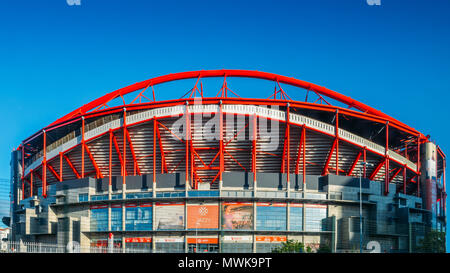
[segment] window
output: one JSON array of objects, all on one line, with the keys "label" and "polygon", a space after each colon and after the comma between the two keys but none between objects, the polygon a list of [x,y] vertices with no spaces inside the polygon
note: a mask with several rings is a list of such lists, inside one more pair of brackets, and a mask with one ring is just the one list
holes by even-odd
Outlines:
[{"label": "window", "polygon": [[151,198],[153,196],[152,193],[153,192],[138,192],[134,193],[127,193],[126,195],[126,199],[134,199],[147,198]]},{"label": "window", "polygon": [[112,194],[111,196],[111,200],[115,200],[122,199],[122,194]]},{"label": "window", "polygon": [[191,197],[218,197],[219,195],[219,191],[191,191],[187,194]]},{"label": "window", "polygon": [[116,231],[121,231],[122,229],[122,209],[121,205],[112,205],[111,208],[111,230]]},{"label": "window", "polygon": [[125,214],[125,229],[128,231],[152,230],[152,204],[139,204],[141,205],[134,204],[130,204],[126,205]]},{"label": "window", "polygon": [[307,204],[309,205],[305,205],[305,223],[306,221],[305,230],[308,231],[323,231],[327,230],[327,226],[326,226],[325,222],[327,215],[327,206],[325,205],[319,205]]},{"label": "window", "polygon": [[266,203],[257,203],[257,221],[256,225],[258,230],[286,230],[286,204],[278,203],[274,204]]},{"label": "window", "polygon": [[108,227],[108,207],[106,206],[92,206],[91,209],[90,225],[91,231],[107,231]]},{"label": "window", "polygon": [[108,195],[92,195],[91,197],[91,201],[95,201],[108,200]]},{"label": "window", "polygon": [[301,204],[296,204],[292,203],[290,206],[290,230],[293,231],[303,231],[303,205]]},{"label": "window", "polygon": [[185,197],[185,192],[183,191],[179,191],[181,192],[158,192],[156,193],[156,197],[170,198],[171,197]]},{"label": "window", "polygon": [[89,201],[88,194],[79,194],[79,202],[85,202]]}]

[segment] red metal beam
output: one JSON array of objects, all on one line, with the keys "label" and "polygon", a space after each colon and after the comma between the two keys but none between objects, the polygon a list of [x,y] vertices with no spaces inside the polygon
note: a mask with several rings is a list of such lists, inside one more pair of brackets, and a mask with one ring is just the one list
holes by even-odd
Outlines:
[{"label": "red metal beam", "polygon": [[153,182],[155,185],[156,181],[156,132],[157,122],[154,116],[153,119],[153,171]]},{"label": "red metal beam", "polygon": [[62,182],[63,180],[63,154],[61,151],[59,154],[59,160],[60,158],[59,164],[60,174],[59,178],[60,176],[60,180],[58,181]]},{"label": "red metal beam", "polygon": [[376,176],[381,168],[382,168],[385,163],[386,158],[383,158],[378,164],[374,170],[369,177],[369,180],[373,180]]},{"label": "red metal beam", "polygon": [[386,139],[385,150],[385,182],[384,195],[388,195],[389,191],[389,185],[390,181],[389,176],[390,170],[389,163],[389,153],[388,155],[389,149],[389,123],[387,120],[385,127],[385,135]]},{"label": "red metal beam", "polygon": [[135,176],[137,171],[137,175],[141,176],[141,173],[138,161],[137,160],[133,146],[129,133],[127,129],[126,134],[129,145],[132,156],[135,166],[135,172],[134,174]]},{"label": "red metal beam", "polygon": [[336,145],[336,175],[339,175],[339,111],[337,108],[335,116],[335,127]]},{"label": "red metal beam", "polygon": [[87,144],[83,144],[85,145],[85,149],[95,169],[97,176],[97,178],[103,178],[103,175],[94,158],[91,152],[90,151],[89,146],[88,148]]},{"label": "red metal beam", "polygon": [[127,129],[126,125],[126,108],[124,108],[123,111],[123,173],[126,174],[122,176],[122,182],[125,187],[126,181],[126,176],[127,172],[126,167],[126,133]]},{"label": "red metal beam", "polygon": [[296,161],[295,174],[299,174],[300,157],[301,157],[303,143],[304,135],[304,131],[302,127],[301,134],[299,141],[297,157]]},{"label": "red metal beam", "polygon": [[167,166],[165,158],[164,147],[163,149],[162,139],[160,134],[159,125],[158,127],[159,122],[157,122],[156,131],[158,137],[158,141],[161,155],[162,163],[161,173],[164,173],[164,169],[167,174],[168,170],[167,172]]},{"label": "red metal beam", "polygon": [[72,170],[75,175],[76,175],[77,179],[81,179],[81,176],[76,169],[73,164],[70,160],[68,156],[67,155],[63,155],[64,159],[65,159],[69,166]]},{"label": "red metal beam", "polygon": [[332,157],[332,155],[336,146],[337,140],[336,138],[333,142],[332,146],[329,153],[324,167],[321,175],[323,176],[327,174],[328,172],[328,167]]},{"label": "red metal beam", "polygon": [[391,183],[393,180],[400,172],[403,168],[401,167],[399,167],[389,179],[389,183]]},{"label": "red metal beam", "polygon": [[306,153],[305,155],[306,149],[306,128],[304,124],[302,128],[303,142],[302,146],[303,148],[303,154],[302,152],[303,158],[303,179],[303,185],[307,184],[306,183]]},{"label": "red metal beam", "polygon": [[257,178],[256,172],[257,156],[256,158],[257,153],[257,149],[256,151],[257,145],[256,139],[257,137],[257,119],[256,115],[253,115],[252,120],[252,168],[253,178],[253,182],[255,182]]},{"label": "red metal beam", "polygon": [[289,107],[289,103],[287,103],[286,127],[287,139],[287,181],[288,185],[290,181],[290,123],[289,118],[290,114]]},{"label": "red metal beam", "polygon": [[55,178],[56,180],[60,181],[60,177],[53,167],[48,163],[47,166],[49,170]]},{"label": "red metal beam", "polygon": [[[270,73],[256,71],[240,70],[208,70],[206,71],[196,71],[176,73],[158,77],[137,83],[117,90],[103,96],[77,109],[54,122],[50,125],[54,125],[71,119],[81,114],[82,115],[99,106],[103,105],[111,100],[125,95],[132,92],[140,90],[149,86],[153,86],[167,82],[195,78],[224,77],[234,77],[255,78],[273,81],[298,87],[313,91],[317,93],[338,101],[366,113],[381,117],[387,120],[395,121],[402,125],[402,123],[385,114],[380,111],[353,99],[321,86],[300,80],[288,77]],[[404,126],[414,131],[415,130],[405,125]]]},{"label": "red metal beam", "polygon": [[81,138],[82,136],[81,143],[81,161],[82,161],[81,165],[82,170],[81,171],[81,177],[84,178],[85,176],[85,164],[84,160],[85,152],[85,132],[85,119],[86,118],[82,117],[82,129]]},{"label": "red metal beam", "polygon": [[356,166],[359,161],[359,160],[363,153],[362,149],[361,151],[359,151],[356,157],[347,173],[347,176],[351,176],[352,173]]},{"label": "red metal beam", "polygon": [[42,173],[43,179],[41,180],[42,182],[42,194],[45,199],[47,196],[47,182],[46,169],[47,163],[46,152],[47,154],[46,147],[46,132],[44,129],[43,134],[43,156]]},{"label": "red metal beam", "polygon": [[219,164],[220,168],[219,173],[219,181],[222,182],[223,180],[222,178],[224,170],[224,153],[223,134],[223,120],[222,103],[220,103],[219,106],[219,147],[220,159]]},{"label": "red metal beam", "polygon": [[[114,134],[113,133],[113,137],[112,135],[114,146],[118,155],[121,166],[121,175],[123,176],[127,176],[126,169],[124,167],[124,164],[120,150],[117,140]],[[124,174],[124,170],[125,169],[125,172]]]},{"label": "red metal beam", "polygon": [[109,132],[109,160],[108,164],[109,182],[109,186],[113,185],[112,184],[112,148],[113,136],[112,129],[110,129]]}]

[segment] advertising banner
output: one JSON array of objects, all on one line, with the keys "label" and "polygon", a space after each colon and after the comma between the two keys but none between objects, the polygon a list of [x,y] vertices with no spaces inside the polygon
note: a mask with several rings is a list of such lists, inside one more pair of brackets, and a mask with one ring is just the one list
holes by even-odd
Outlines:
[{"label": "advertising banner", "polygon": [[187,210],[187,229],[218,229],[219,225],[219,209],[218,204],[208,204],[206,205],[188,205]]},{"label": "advertising banner", "polygon": [[224,236],[223,239],[223,241],[229,243],[233,242],[238,243],[252,243],[253,239],[252,236]]},{"label": "advertising banner", "polygon": [[266,242],[270,243],[275,242],[286,242],[286,237],[284,236],[256,236],[256,242],[263,243],[261,242]]},{"label": "advertising banner", "polygon": [[125,238],[125,242],[128,243],[150,243],[152,242],[152,238],[150,237],[135,237],[131,238]]},{"label": "advertising banner", "polygon": [[222,225],[223,229],[236,230],[249,230],[253,229],[253,203],[235,202],[225,202],[222,207],[223,211],[222,212]]},{"label": "advertising banner", "polygon": [[156,212],[156,229],[173,230],[180,230],[184,229],[184,203],[180,202],[176,203],[157,203],[155,208]]},{"label": "advertising banner", "polygon": [[197,244],[195,243],[202,244],[218,244],[218,238],[188,238],[187,241],[188,244]]}]

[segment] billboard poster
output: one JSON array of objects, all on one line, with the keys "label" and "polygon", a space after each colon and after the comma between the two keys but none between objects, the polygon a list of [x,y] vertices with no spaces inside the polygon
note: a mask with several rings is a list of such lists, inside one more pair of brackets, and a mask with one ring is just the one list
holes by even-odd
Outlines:
[{"label": "billboard poster", "polygon": [[167,203],[160,202],[156,204],[155,210],[156,214],[156,228],[161,230],[184,230],[184,203],[180,202],[175,203],[171,203],[167,202]]},{"label": "billboard poster", "polygon": [[202,205],[198,204],[191,204],[193,205],[188,205],[187,210],[187,229],[218,229],[219,225],[219,208],[218,204],[206,204]]},{"label": "billboard poster", "polygon": [[238,243],[252,243],[253,241],[253,237],[251,236],[237,236],[231,235],[233,236],[223,236],[223,241],[229,243],[233,243],[231,242]]},{"label": "billboard poster", "polygon": [[253,229],[253,204],[246,202],[224,202],[222,208],[223,209],[222,214],[222,228],[230,230],[249,230]]},{"label": "billboard poster", "polygon": [[278,242],[276,243],[282,242],[286,242],[286,237],[284,236],[256,236],[256,242],[263,243],[269,243]]}]

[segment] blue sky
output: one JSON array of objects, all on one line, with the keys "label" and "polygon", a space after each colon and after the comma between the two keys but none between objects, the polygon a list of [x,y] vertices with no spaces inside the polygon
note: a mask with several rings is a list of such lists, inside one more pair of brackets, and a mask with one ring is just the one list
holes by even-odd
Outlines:
[{"label": "blue sky", "polygon": [[[449,129],[447,125],[450,82],[450,1],[402,0],[393,1],[381,0],[381,6],[369,6],[365,0],[257,1],[193,1],[81,0],[81,6],[70,6],[63,0],[16,1],[4,0],[0,9],[0,65],[2,133],[0,137],[0,177],[9,178],[10,151],[25,138],[61,116],[106,93],[132,83],[168,73],[204,69],[246,69],[266,71],[294,77],[325,86],[368,104],[427,134],[440,145],[445,152],[450,153]],[[245,96],[258,96],[258,90],[247,90]]]}]

